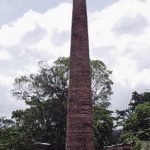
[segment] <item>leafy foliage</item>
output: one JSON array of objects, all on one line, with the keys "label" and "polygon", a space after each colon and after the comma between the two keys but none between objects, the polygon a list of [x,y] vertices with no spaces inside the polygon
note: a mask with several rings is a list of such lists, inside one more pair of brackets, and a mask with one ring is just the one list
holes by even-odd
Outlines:
[{"label": "leafy foliage", "polygon": [[140,141],[143,140],[149,140],[150,138],[150,94],[149,92],[145,92],[141,94],[136,93],[138,92],[133,92],[132,96],[128,109],[120,111],[117,111],[118,115],[117,118],[119,121],[118,125],[122,125],[123,127],[123,133],[121,137],[121,141],[127,142],[131,141],[130,142],[136,143],[135,144],[140,150]]},{"label": "leafy foliage", "polygon": [[130,132],[131,133],[139,139],[142,140],[148,140],[150,137],[150,102],[145,102],[145,103],[137,105],[135,108],[135,111],[129,114],[128,118],[125,122],[124,125],[124,129],[126,132]]},{"label": "leafy foliage", "polygon": [[111,111],[101,107],[95,106],[94,109],[94,123],[95,139],[95,145],[96,149],[100,150],[103,149],[104,145],[110,145],[112,141],[111,140],[112,137],[111,137],[113,125],[113,119],[111,115],[112,113]]},{"label": "leafy foliage", "polygon": [[[17,99],[22,100],[26,103],[28,109],[22,110],[17,110],[12,113],[12,117],[16,122],[16,127],[20,132],[21,136],[22,146],[26,145],[25,148],[30,150],[34,142],[39,142],[50,143],[52,150],[65,150],[66,119],[66,109],[68,93],[69,64],[69,58],[60,58],[56,60],[52,66],[50,66],[45,62],[40,62],[39,65],[40,71],[36,74],[32,74],[28,76],[22,76],[15,79],[13,94]],[[107,142],[108,144],[113,123],[112,120],[111,113],[108,109],[110,104],[109,99],[112,92],[111,85],[113,84],[109,77],[111,75],[111,71],[108,70],[103,62],[96,60],[91,61],[91,65],[92,77],[91,75],[92,83],[93,102],[94,110],[94,116],[96,145],[97,149],[101,146],[103,147]],[[17,136],[20,137],[20,135]]]}]

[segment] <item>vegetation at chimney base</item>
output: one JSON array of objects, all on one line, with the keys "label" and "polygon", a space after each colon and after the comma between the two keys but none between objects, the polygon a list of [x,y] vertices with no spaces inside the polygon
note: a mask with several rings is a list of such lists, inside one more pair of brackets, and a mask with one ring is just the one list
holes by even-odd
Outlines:
[{"label": "vegetation at chimney base", "polygon": [[123,128],[123,132],[121,136],[120,137],[120,141],[123,142],[131,142],[135,143],[135,145],[136,149],[140,149],[141,143],[140,141],[149,141],[150,137],[150,92],[145,92],[140,94],[136,92],[132,92],[132,97],[130,101],[129,106],[126,110],[119,111],[118,109],[117,114],[117,118],[118,122],[117,123],[120,127],[120,124]]},{"label": "vegetation at chimney base", "polygon": [[[39,69],[38,73],[19,77],[15,79],[13,94],[16,99],[24,101],[28,107],[24,110],[16,110],[12,112],[12,118],[13,120],[2,117],[0,119],[0,150],[8,150],[12,149],[19,150],[33,150],[33,143],[38,142],[50,143],[51,150],[65,150],[66,118],[66,109],[68,93],[69,59],[67,58],[60,58],[56,60],[52,66],[50,66],[45,62],[39,62]],[[126,110],[117,110],[117,114],[116,121],[118,126],[122,127],[122,129],[112,133],[113,124],[113,120],[112,113],[109,109],[110,103],[110,96],[112,93],[111,87],[113,83],[110,79],[111,71],[107,70],[107,69],[104,63],[98,60],[91,60],[91,69],[93,110],[94,122],[95,144],[96,150],[102,150],[106,144],[107,145],[115,144],[117,137],[122,133],[120,137],[118,142],[131,142],[135,143],[135,148],[136,150],[140,149],[141,141],[148,141],[150,138],[150,92],[145,92],[140,94],[134,91],[128,107]]]},{"label": "vegetation at chimney base", "polygon": [[[33,149],[33,143],[38,142],[50,143],[51,150],[65,150],[66,119],[66,109],[68,93],[69,62],[69,58],[61,58],[57,59],[51,67],[45,62],[39,62],[39,72],[36,74],[32,74],[24,76],[21,76],[15,79],[13,94],[16,99],[24,101],[28,107],[24,110],[15,110],[12,114],[13,124],[5,128],[0,128],[0,145],[9,149],[21,150],[28,150]],[[110,144],[110,138],[111,132],[113,125],[112,112],[108,110],[110,104],[109,100],[112,93],[111,85],[113,84],[110,78],[111,72],[106,67],[104,63],[98,60],[91,60],[91,66],[92,94],[94,118],[95,141],[96,149],[102,149],[105,144]],[[12,138],[4,136],[7,135]]]}]

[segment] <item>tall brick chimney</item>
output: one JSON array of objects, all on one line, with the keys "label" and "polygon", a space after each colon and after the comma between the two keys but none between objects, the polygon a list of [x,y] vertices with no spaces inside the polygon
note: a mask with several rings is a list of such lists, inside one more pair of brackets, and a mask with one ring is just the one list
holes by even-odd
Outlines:
[{"label": "tall brick chimney", "polygon": [[73,0],[73,6],[72,27],[71,45],[70,64],[70,71],[69,92],[68,104],[67,113],[67,133],[66,150],[94,150],[94,140],[93,125],[92,112],[91,91],[91,85],[90,70],[89,51],[88,30],[86,3],[86,0]]}]

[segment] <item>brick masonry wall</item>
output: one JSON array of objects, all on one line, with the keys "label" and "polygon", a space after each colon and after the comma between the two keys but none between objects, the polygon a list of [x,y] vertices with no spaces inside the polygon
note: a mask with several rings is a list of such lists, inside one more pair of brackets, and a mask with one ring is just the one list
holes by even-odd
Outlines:
[{"label": "brick masonry wall", "polygon": [[67,112],[67,135],[66,150],[94,150],[94,140],[93,125],[92,112],[91,91],[91,85],[90,70],[89,51],[88,30],[87,16],[86,5],[86,0],[74,0],[73,3],[72,29],[71,43],[70,64],[70,70],[69,91],[68,105]]}]

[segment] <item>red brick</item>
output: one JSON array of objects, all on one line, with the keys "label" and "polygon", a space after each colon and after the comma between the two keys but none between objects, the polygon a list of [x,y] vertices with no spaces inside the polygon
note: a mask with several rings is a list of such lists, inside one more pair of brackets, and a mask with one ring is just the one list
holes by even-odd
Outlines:
[{"label": "red brick", "polygon": [[73,0],[73,6],[72,27],[71,45],[70,62],[70,70],[69,91],[68,105],[67,112],[67,135],[66,150],[94,150],[94,143],[93,122],[92,112],[91,91],[91,81],[89,54],[88,28],[87,18],[86,1],[87,0]]}]

